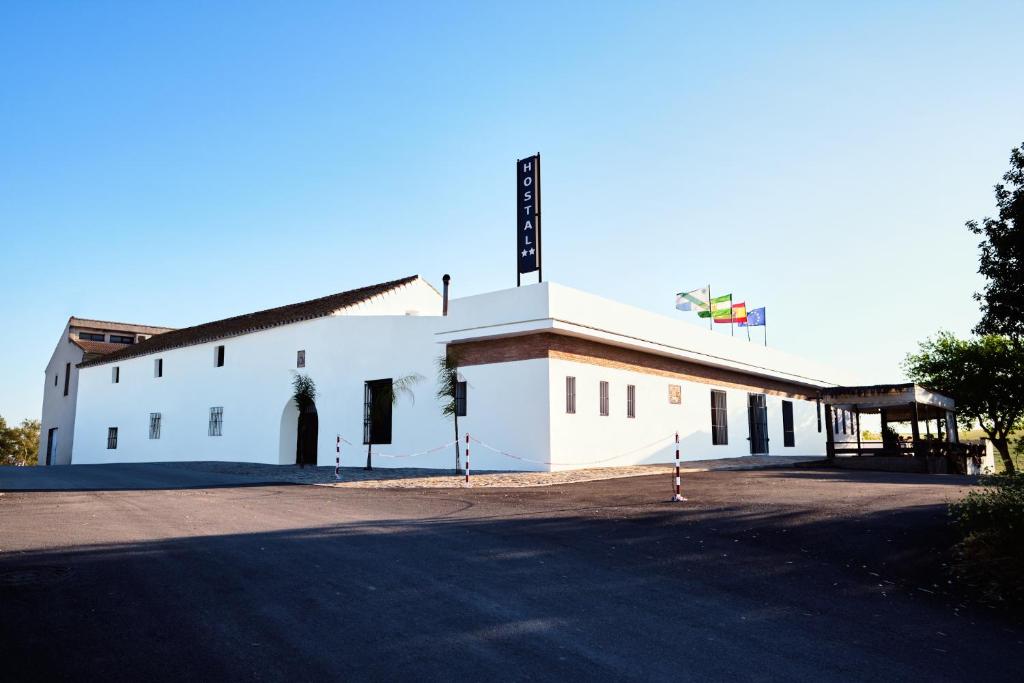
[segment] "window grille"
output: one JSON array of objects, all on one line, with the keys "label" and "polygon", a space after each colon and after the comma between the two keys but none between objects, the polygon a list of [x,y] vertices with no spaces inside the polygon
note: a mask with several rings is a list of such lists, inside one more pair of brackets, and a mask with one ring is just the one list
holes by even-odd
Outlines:
[{"label": "window grille", "polygon": [[160,439],[161,423],[161,413],[150,413],[149,432],[149,439]]},{"label": "window grille", "polygon": [[599,400],[600,416],[609,416],[609,384],[605,381],[601,381],[599,387]]},{"label": "window grille", "polygon": [[635,407],[635,385],[627,385],[627,418],[635,418],[636,416]]},{"label": "window grille", "polygon": [[576,414],[576,377],[572,376],[566,376],[566,414]]},{"label": "window grille", "polygon": [[215,347],[215,367],[220,367],[224,366],[225,358],[225,348],[222,344]]},{"label": "window grille", "polygon": [[119,383],[119,366],[114,366],[112,369],[112,383]]},{"label": "window grille", "polygon": [[456,382],[455,393],[455,403],[456,415],[460,417],[465,417],[467,413],[467,385],[466,381]]},{"label": "window grille", "polygon": [[297,353],[296,367],[300,368],[304,368],[306,364],[306,354],[305,350],[298,350]]},{"label": "window grille", "polygon": [[154,360],[154,377],[159,378],[163,377],[163,358],[158,358]]},{"label": "window grille", "polygon": [[710,394],[711,400],[711,418],[712,440],[712,445],[728,445],[728,430],[727,411],[726,392],[718,390],[711,390]]},{"label": "window grille", "polygon": [[222,436],[223,412],[223,407],[210,407],[208,434],[210,436]]},{"label": "window grille", "polygon": [[107,449],[117,449],[118,431],[118,427],[109,427],[108,430],[107,445]]}]

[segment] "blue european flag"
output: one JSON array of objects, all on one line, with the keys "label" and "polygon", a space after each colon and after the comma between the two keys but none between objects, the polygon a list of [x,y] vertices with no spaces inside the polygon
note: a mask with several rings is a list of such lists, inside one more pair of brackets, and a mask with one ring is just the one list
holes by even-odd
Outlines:
[{"label": "blue european flag", "polygon": [[747,321],[745,325],[741,323],[739,326],[765,326],[765,307],[762,307],[747,311]]}]

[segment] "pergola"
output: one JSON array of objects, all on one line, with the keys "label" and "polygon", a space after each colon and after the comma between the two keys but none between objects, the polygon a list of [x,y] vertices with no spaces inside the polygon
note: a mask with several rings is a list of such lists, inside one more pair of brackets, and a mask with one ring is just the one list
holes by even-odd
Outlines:
[{"label": "pergola", "polygon": [[[959,444],[954,399],[913,383],[836,387],[821,389],[820,397],[825,406],[827,422],[827,456],[832,459],[838,454],[873,455],[886,455],[945,456],[961,449],[952,444]],[[869,445],[862,443],[860,421],[861,414],[879,414],[883,433],[890,422],[910,422],[912,434],[910,443],[883,441],[880,448],[875,441]],[[856,447],[836,446],[833,431],[833,412],[836,408],[851,411],[855,419]],[[926,439],[921,438],[922,423],[928,435]],[[931,437],[932,420],[935,425],[935,436]]]}]

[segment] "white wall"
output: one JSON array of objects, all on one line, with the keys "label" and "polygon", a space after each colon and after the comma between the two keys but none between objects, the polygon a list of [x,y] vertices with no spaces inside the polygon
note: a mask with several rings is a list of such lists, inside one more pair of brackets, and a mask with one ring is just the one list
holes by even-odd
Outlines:
[{"label": "white wall", "polygon": [[[726,388],[728,416],[728,444],[715,446],[711,439],[710,390],[723,387],[554,358],[550,366],[550,400],[552,407],[552,449],[554,469],[566,469],[599,461],[604,465],[623,465],[674,461],[674,432],[680,432],[680,459],[691,460],[749,455],[747,407],[747,391]],[[766,400],[769,431],[769,455],[824,455],[825,434],[817,432],[816,407],[813,401],[794,400],[795,447],[784,447],[781,397],[769,395]],[[567,375],[576,377],[576,414],[567,414],[565,410],[565,379]],[[601,416],[599,409],[599,382],[609,381],[609,416]],[[626,386],[636,385],[636,418],[627,418]],[[669,384],[681,384],[682,404],[670,404],[668,394]]]},{"label": "white wall", "polygon": [[[71,464],[75,428],[78,385],[78,371],[77,364],[83,360],[83,350],[68,340],[68,329],[66,325],[45,371],[43,401],[40,422],[40,441],[38,463],[45,464],[48,434],[50,428],[57,428],[57,444],[50,464]],[[70,372],[68,396],[64,395],[65,367],[70,362]]]}]

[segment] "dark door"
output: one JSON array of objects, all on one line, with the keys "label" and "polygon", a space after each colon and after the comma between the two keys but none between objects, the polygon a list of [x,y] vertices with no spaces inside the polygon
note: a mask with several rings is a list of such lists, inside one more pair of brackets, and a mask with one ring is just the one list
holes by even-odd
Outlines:
[{"label": "dark door", "polygon": [[303,466],[308,465],[317,466],[318,426],[318,414],[314,403],[305,407],[300,411],[298,419],[296,454],[296,464]]},{"label": "dark door", "polygon": [[748,415],[750,450],[750,454],[768,454],[768,438],[766,396],[762,394],[748,394]]},{"label": "dark door", "polygon": [[46,457],[45,465],[50,465],[52,464],[55,453],[57,434],[57,428],[50,428],[48,432],[47,440]]}]

